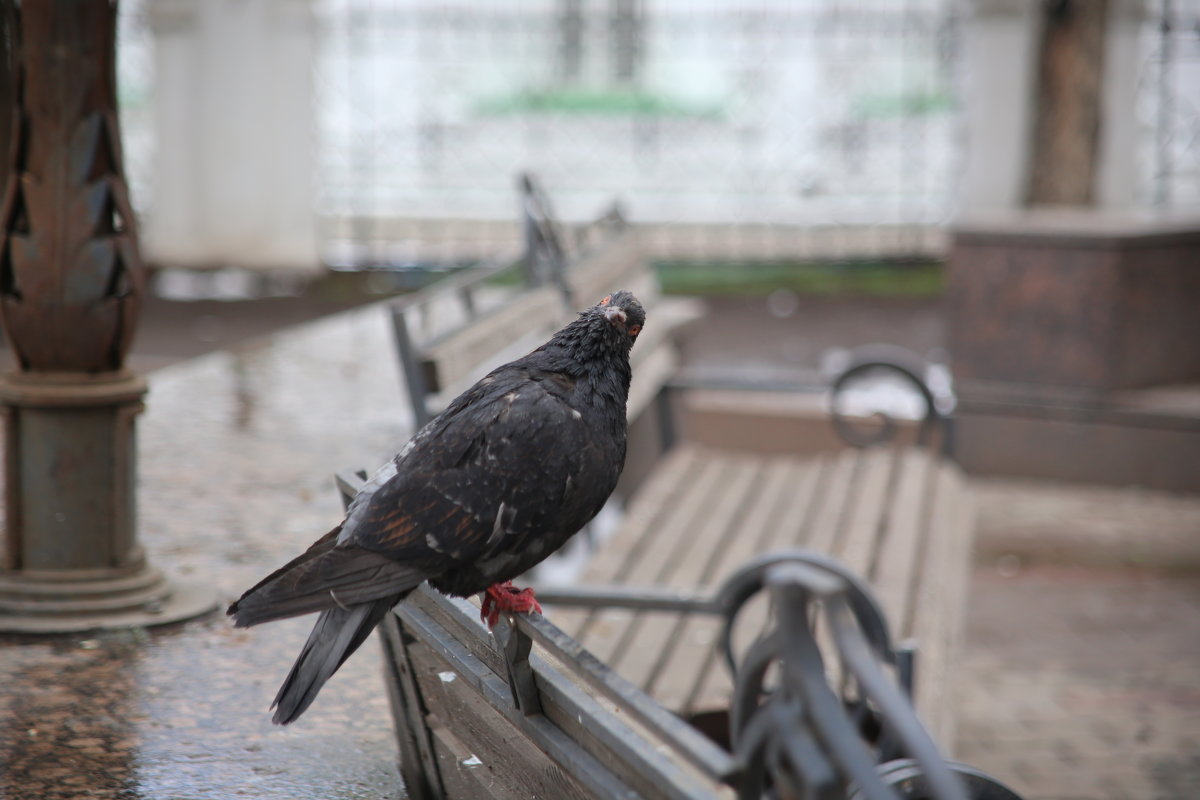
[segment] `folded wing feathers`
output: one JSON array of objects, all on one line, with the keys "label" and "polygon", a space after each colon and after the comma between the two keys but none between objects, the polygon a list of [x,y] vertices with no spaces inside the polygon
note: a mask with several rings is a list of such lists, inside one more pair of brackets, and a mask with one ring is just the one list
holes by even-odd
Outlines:
[{"label": "folded wing feathers", "polygon": [[379,554],[359,548],[334,548],[310,556],[307,563],[289,565],[290,569],[280,571],[248,592],[230,607],[229,613],[234,616],[236,627],[245,627],[338,607],[343,608],[405,593],[416,587],[426,576],[417,569],[406,567]]}]

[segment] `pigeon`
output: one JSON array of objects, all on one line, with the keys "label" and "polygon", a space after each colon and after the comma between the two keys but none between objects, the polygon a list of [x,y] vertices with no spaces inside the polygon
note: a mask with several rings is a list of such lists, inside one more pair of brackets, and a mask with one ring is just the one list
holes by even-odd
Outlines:
[{"label": "pigeon", "polygon": [[556,551],[598,513],[614,489],[624,464],[627,432],[626,406],[631,379],[630,351],[645,322],[645,310],[631,293],[619,290],[583,312],[534,351],[487,374],[418,431],[394,458],[377,470],[351,502],[343,521],[294,559],[262,580],[227,609],[239,628],[319,611],[319,618],[272,704],[275,724],[290,724],[310,706],[322,686],[364,641],[386,613],[424,581],[445,594],[462,597],[484,592],[481,616],[492,627],[502,612],[541,612],[531,589],[516,590],[511,581]]}]

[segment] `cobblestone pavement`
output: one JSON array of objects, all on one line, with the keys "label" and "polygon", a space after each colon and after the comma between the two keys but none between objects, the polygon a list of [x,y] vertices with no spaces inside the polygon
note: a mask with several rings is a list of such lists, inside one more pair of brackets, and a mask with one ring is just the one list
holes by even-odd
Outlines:
[{"label": "cobblestone pavement", "polygon": [[955,687],[962,707],[957,756],[1003,777],[1029,798],[1200,798],[1200,497],[1142,490],[1026,481],[975,479],[979,517],[965,659]]},{"label": "cobblestone pavement", "polygon": [[1032,566],[1012,574],[984,565],[974,574],[965,659],[956,682],[961,710],[957,757],[1001,777],[1026,798],[1128,798],[1192,798],[1200,796],[1200,583],[1195,578],[1157,574],[1145,570]]}]

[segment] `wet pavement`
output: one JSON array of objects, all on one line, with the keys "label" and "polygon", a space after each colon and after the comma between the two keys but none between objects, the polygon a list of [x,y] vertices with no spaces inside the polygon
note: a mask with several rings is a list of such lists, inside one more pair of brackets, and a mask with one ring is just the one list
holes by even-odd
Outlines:
[{"label": "wet pavement", "polygon": [[[964,663],[953,688],[961,704],[958,755],[1008,780],[1030,798],[1190,798],[1200,791],[1200,497],[1017,481],[976,480],[980,526]],[[272,726],[267,708],[312,623],[306,618],[237,631],[219,614],[167,629],[81,635],[54,639],[0,638],[0,798],[117,798],[162,800],[402,797],[377,644],[372,640],[345,665],[302,719],[287,728]],[[369,306],[151,372],[147,410],[140,420],[140,537],[153,563],[178,578],[211,584],[225,603],[339,521],[341,512],[330,475],[339,468],[375,466],[401,445],[410,430],[386,315]],[[757,359],[784,371],[809,368],[819,343],[805,329],[818,324],[828,340],[849,344],[886,337],[921,350],[941,343],[935,305],[851,307],[819,303],[776,318],[749,299],[717,303],[689,345],[690,358],[737,365]],[[170,327],[142,330],[162,353],[169,352]]]},{"label": "wet pavement", "polygon": [[[5,639],[0,646],[0,797],[21,800],[39,798],[336,798],[401,796],[389,716],[376,643],[371,642],[339,672],[306,717],[286,729],[271,725],[268,706],[312,624],[303,618],[248,630],[234,630],[223,615],[217,614],[167,630],[118,632],[51,639]],[[214,586],[224,604],[299,551],[341,519],[331,474],[336,468],[374,467],[402,445],[409,427],[386,318],[377,307],[338,316],[228,351],[151,372],[147,410],[139,422],[140,536],[151,561],[173,576]]]}]

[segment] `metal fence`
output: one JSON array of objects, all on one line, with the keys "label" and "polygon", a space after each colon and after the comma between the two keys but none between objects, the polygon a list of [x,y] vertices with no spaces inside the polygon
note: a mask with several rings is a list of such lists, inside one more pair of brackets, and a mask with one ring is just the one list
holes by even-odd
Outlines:
[{"label": "metal fence", "polygon": [[949,212],[956,153],[955,53],[957,22],[953,0],[794,2],[790,0],[611,0],[531,0],[515,3],[326,0],[320,6],[322,61],[318,77],[323,215],[333,223],[330,236],[387,243],[416,237],[411,221],[420,218],[423,236],[463,235],[481,220],[511,220],[515,209],[514,175],[526,169],[538,174],[565,219],[584,220],[618,197],[631,217],[650,228],[661,247],[698,255],[777,255],[800,250],[805,232],[812,247],[924,251],[934,245],[929,236]]},{"label": "metal fence", "polygon": [[1200,210],[1200,0],[1154,0],[1154,9],[1145,22],[1143,51],[1148,54],[1140,76],[1137,111],[1141,125],[1142,197],[1147,205],[1177,209]]},{"label": "metal fence", "polygon": [[[524,0],[517,4],[476,0],[311,0],[316,18],[315,98],[317,211],[326,258],[352,264],[454,259],[489,252],[517,240],[515,175],[528,170],[538,175],[565,220],[587,220],[617,198],[661,255],[721,259],[936,255],[944,245],[944,224],[953,210],[964,142],[960,79],[964,4],[958,0]],[[1200,210],[1200,0],[1146,0],[1136,106],[1140,206]],[[154,42],[144,22],[150,0],[122,0],[119,72],[129,178],[139,208],[154,202]]]}]

